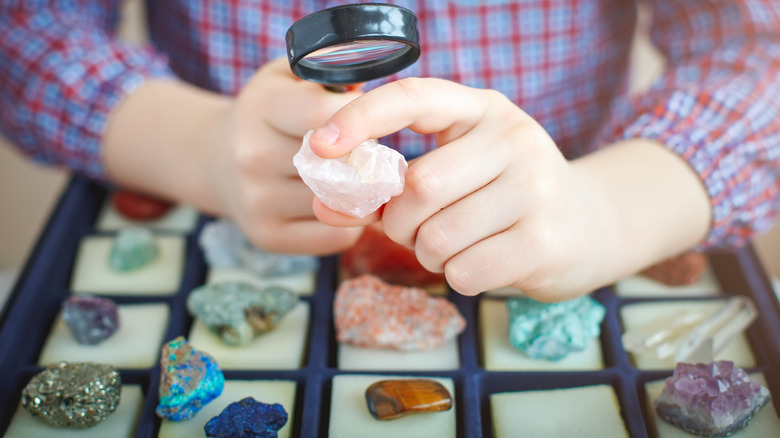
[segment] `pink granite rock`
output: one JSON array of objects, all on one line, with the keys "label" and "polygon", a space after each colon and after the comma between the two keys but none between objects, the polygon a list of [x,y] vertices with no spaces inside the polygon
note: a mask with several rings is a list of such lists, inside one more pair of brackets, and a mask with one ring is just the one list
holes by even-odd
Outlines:
[{"label": "pink granite rock", "polygon": [[309,131],[304,138],[301,149],[294,157],[293,162],[304,182],[325,205],[334,210],[355,217],[362,218],[375,211],[392,197],[398,195],[403,191],[405,174],[408,166],[403,156],[391,148],[381,145],[375,140],[368,140],[357,147],[348,155],[334,159],[324,159],[314,154],[309,145],[309,139],[313,131]]},{"label": "pink granite rock", "polygon": [[440,346],[463,331],[465,327],[465,320],[454,305],[444,298],[432,297],[422,289],[387,284],[378,278],[370,275],[364,275],[343,282],[337,291],[334,303],[334,316],[338,341],[366,348],[392,348],[402,350],[419,350],[432,349]]}]

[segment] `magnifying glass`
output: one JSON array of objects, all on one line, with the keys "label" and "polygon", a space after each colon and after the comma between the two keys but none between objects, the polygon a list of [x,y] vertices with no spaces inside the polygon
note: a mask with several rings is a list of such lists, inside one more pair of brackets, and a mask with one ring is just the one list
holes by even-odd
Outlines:
[{"label": "magnifying glass", "polygon": [[291,69],[300,78],[323,84],[329,90],[341,92],[348,90],[349,85],[364,82],[395,73],[414,63],[420,55],[419,36],[416,16],[408,9],[394,5],[375,3],[364,3],[339,6],[322,10],[301,18],[290,27],[286,35],[287,52]]}]

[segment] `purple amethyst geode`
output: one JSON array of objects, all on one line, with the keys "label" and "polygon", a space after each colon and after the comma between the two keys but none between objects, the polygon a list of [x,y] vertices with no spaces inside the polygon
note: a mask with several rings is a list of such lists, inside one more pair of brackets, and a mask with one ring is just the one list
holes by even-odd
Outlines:
[{"label": "purple amethyst geode", "polygon": [[746,426],[755,413],[768,403],[770,399],[769,391],[758,382],[751,379],[743,369],[737,367],[730,361],[718,361],[708,364],[695,364],[677,363],[673,376],[666,380],[662,393],[655,402],[655,408],[660,417],[672,424],[693,434],[703,436],[727,436]]}]

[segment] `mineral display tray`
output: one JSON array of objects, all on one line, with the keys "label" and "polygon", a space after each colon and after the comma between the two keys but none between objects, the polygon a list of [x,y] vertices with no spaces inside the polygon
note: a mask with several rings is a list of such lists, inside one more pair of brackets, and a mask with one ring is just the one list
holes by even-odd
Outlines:
[{"label": "mineral display tray", "polygon": [[[252,360],[253,350],[233,350],[222,346],[193,343],[212,352],[225,364],[226,394],[200,413],[192,424],[178,424],[187,435],[200,433],[203,424],[226,404],[249,394],[260,400],[276,398],[280,394],[268,388],[248,389],[257,382],[284,382],[290,420],[284,431],[292,437],[323,437],[347,424],[362,424],[377,431],[376,436],[404,429],[404,424],[430,419],[454,425],[454,438],[498,437],[517,409],[537,420],[548,418],[550,409],[533,402],[529,407],[523,402],[540,390],[547,394],[590,394],[593,388],[610,402],[598,404],[601,410],[586,414],[601,436],[628,434],[638,438],[655,436],[654,418],[648,412],[645,385],[669,377],[672,369],[646,370],[636,368],[619,340],[625,328],[621,313],[632,306],[724,299],[737,292],[753,297],[760,312],[759,319],[748,330],[743,344],[754,358],[748,372],[765,376],[771,393],[780,398],[780,305],[751,247],[732,252],[710,255],[710,268],[717,287],[709,297],[680,291],[641,297],[620,296],[607,287],[592,294],[608,309],[600,338],[594,342],[593,366],[562,367],[552,363],[536,360],[531,367],[516,365],[528,359],[506,345],[504,296],[500,293],[470,298],[450,292],[445,296],[456,304],[468,323],[466,329],[445,352],[446,360],[392,361],[376,351],[350,351],[336,343],[332,317],[332,302],[338,282],[338,257],[324,257],[321,270],[313,277],[294,279],[302,292],[303,315],[288,315],[296,330],[277,333],[290,337],[290,343],[277,341],[267,354],[275,355],[295,343],[300,356],[268,366]],[[113,237],[113,232],[102,231],[96,226],[110,190],[76,177],[65,191],[24,270],[0,319],[0,434],[10,431],[9,426],[18,409],[22,388],[41,367],[45,343],[53,341],[61,328],[56,322],[62,301],[74,292],[71,287],[80,243],[90,236]],[[405,422],[379,422],[367,416],[363,393],[369,382],[383,375],[438,378],[448,382],[456,405],[448,412],[433,413]],[[163,341],[198,331],[198,325],[184,308],[189,291],[205,282],[210,273],[197,244],[198,232],[209,218],[200,217],[192,233],[161,233],[183,239],[181,272],[168,296],[137,289],[111,293],[110,297],[122,305],[165,305],[169,312],[168,321],[159,318]],[[140,385],[142,392],[140,413],[135,426],[135,437],[155,437],[170,429],[155,414],[160,374],[158,352],[152,364],[118,364],[125,385]],[[764,407],[760,417],[777,422],[776,405]],[[564,416],[552,421],[577,421],[574,412],[558,409]],[[159,352],[159,338],[150,336],[147,346]],[[539,420],[539,435],[556,433]],[[64,340],[56,342],[63,353],[72,351]],[[744,433],[760,433],[763,429],[747,427]],[[245,394],[232,392],[236,387],[250,390]]]}]

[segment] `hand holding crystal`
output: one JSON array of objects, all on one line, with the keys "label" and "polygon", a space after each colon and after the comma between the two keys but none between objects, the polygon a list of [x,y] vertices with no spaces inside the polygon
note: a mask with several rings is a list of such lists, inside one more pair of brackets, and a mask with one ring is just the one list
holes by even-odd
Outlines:
[{"label": "hand holding crystal", "polygon": [[600,238],[608,233],[610,225],[602,218],[600,206],[607,204],[585,175],[563,158],[556,145],[539,124],[498,92],[470,88],[444,80],[410,78],[391,83],[366,93],[341,109],[310,137],[310,147],[314,153],[324,158],[342,157],[368,138],[378,138],[406,127],[421,134],[434,134],[439,148],[410,163],[403,193],[390,199],[383,208],[360,220],[334,211],[315,198],[313,207],[318,218],[325,223],[337,226],[363,225],[381,220],[386,233],[394,241],[413,248],[422,265],[433,272],[444,272],[450,286],[464,294],[471,295],[494,288],[511,285],[540,300],[549,301],[571,298],[598,287],[603,279],[602,258],[591,250],[601,245]]},{"label": "hand holding crystal", "polygon": [[292,74],[285,58],[266,64],[254,75],[240,92],[226,117],[223,137],[227,138],[210,162],[211,178],[216,186],[223,204],[221,210],[233,218],[256,246],[274,252],[320,254],[334,253],[355,243],[361,229],[335,228],[317,221],[311,207],[311,192],[302,182],[292,164],[292,157],[300,147],[301,139],[312,126],[316,126],[361,93],[356,90],[340,93],[329,92],[319,85],[298,78]]}]

